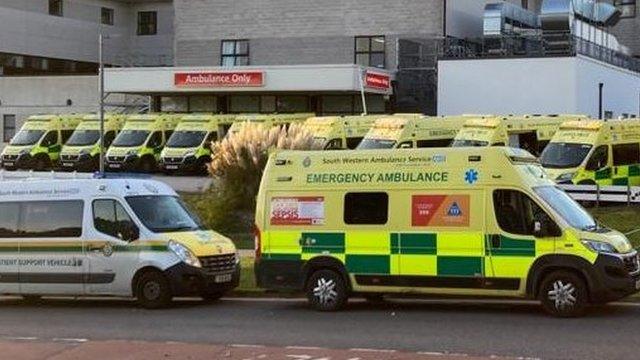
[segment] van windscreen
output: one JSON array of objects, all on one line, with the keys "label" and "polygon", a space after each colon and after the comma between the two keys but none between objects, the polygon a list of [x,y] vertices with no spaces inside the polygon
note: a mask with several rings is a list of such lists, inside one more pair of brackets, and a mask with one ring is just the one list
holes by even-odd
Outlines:
[{"label": "van windscreen", "polygon": [[10,145],[22,146],[27,145],[33,145],[37,143],[41,139],[45,132],[44,130],[20,130],[13,138],[10,142]]},{"label": "van windscreen", "polygon": [[203,229],[203,225],[197,216],[193,214],[179,198],[175,196],[170,196],[155,195],[151,196],[137,196],[127,197],[126,200],[143,224],[150,230],[157,233],[178,232],[194,231]]},{"label": "van windscreen", "polygon": [[575,228],[588,231],[591,230],[596,230],[598,227],[596,222],[590,214],[566,193],[562,190],[553,186],[543,186],[534,188],[534,191],[570,225]]},{"label": "van windscreen", "polygon": [[124,130],[117,136],[112,145],[114,146],[125,147],[140,146],[145,142],[149,135],[151,131],[143,130]]},{"label": "van windscreen", "polygon": [[454,140],[452,144],[451,143],[451,147],[485,147],[490,145],[487,141],[473,140],[469,140],[457,139],[459,140]]},{"label": "van windscreen", "polygon": [[172,134],[167,143],[167,147],[178,148],[186,148],[197,147],[202,143],[208,132],[202,131],[177,131]]},{"label": "van windscreen", "polygon": [[395,146],[396,142],[395,140],[364,138],[358,146],[357,149],[391,149]]},{"label": "van windscreen", "polygon": [[65,145],[76,146],[84,146],[96,144],[100,138],[100,132],[97,130],[75,130]]},{"label": "van windscreen", "polygon": [[567,143],[550,142],[543,151],[540,157],[540,161],[543,167],[552,169],[555,168],[561,169],[566,168],[572,168],[580,166],[589,153],[592,147],[590,144]]}]

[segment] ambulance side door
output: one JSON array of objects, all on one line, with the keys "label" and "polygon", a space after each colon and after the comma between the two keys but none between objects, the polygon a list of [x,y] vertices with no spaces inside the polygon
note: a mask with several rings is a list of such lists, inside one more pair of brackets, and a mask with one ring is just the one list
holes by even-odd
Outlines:
[{"label": "ambulance side door", "polygon": [[19,249],[18,228],[20,212],[20,203],[16,202],[5,202],[0,204],[0,293],[15,294],[20,292],[19,280],[18,251]]},{"label": "ambulance side door", "polygon": [[139,227],[132,219],[124,205],[118,199],[110,198],[98,198],[92,200],[88,222],[92,225],[88,227],[91,233],[90,240],[86,242],[86,258],[89,265],[89,274],[87,278],[87,293],[94,295],[100,294],[109,295],[129,295],[131,291],[131,281],[138,262],[139,254],[132,242],[139,238]]},{"label": "ambulance side door", "polygon": [[525,291],[526,279],[531,267],[538,255],[553,252],[555,248],[555,238],[551,237],[539,238],[534,237],[537,222],[543,222],[549,227],[557,226],[550,216],[531,197],[521,190],[507,187],[491,189],[487,196],[487,227],[486,244],[488,259],[490,285],[493,290]]},{"label": "ambulance side door", "polygon": [[21,293],[26,294],[57,294],[80,295],[84,294],[84,279],[87,269],[87,264],[84,260],[83,235],[83,228],[85,208],[85,202],[81,200],[69,199],[71,200],[49,200],[27,201],[21,203],[19,232],[20,236],[19,247],[19,277]]}]

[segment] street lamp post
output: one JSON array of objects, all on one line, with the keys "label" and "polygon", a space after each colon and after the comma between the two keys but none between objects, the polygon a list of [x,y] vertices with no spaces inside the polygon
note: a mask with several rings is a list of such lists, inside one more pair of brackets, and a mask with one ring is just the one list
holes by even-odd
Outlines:
[{"label": "street lamp post", "polygon": [[104,175],[105,168],[104,167],[105,163],[104,132],[104,68],[103,49],[104,37],[101,31],[99,34],[99,90],[99,109],[100,131],[100,144],[99,165],[99,169],[100,175]]}]

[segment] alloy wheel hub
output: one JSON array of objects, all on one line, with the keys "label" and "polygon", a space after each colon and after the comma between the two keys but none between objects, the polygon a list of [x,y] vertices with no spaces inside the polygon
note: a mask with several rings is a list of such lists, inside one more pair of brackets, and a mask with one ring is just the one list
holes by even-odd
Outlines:
[{"label": "alloy wheel hub", "polygon": [[562,280],[558,280],[553,283],[553,289],[548,292],[548,299],[554,302],[555,307],[560,310],[571,307],[575,305],[577,300],[575,294],[576,289],[574,285],[569,282],[564,283]]},{"label": "alloy wheel hub", "polygon": [[333,280],[328,280],[324,278],[320,278],[317,282],[316,286],[313,290],[313,294],[318,300],[322,304],[328,304],[334,302],[337,298],[337,292],[335,291],[336,285]]}]

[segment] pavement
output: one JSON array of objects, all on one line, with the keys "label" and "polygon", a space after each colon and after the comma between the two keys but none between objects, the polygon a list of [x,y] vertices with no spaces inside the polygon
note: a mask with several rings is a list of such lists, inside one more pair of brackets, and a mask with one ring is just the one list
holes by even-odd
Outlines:
[{"label": "pavement", "polygon": [[[172,187],[175,191],[185,193],[203,193],[211,187],[213,180],[211,177],[201,176],[168,176],[156,174],[147,175],[143,174],[132,174],[132,176],[139,177],[144,177],[163,182]],[[55,178],[59,179],[64,178],[90,178],[94,175],[90,173],[51,172],[14,171],[0,170],[0,178],[7,179],[22,179],[34,177],[41,178]]]},{"label": "pavement", "polygon": [[575,319],[558,319],[545,315],[536,302],[489,300],[394,300],[375,305],[359,300],[353,300],[345,311],[334,313],[321,313],[310,310],[303,299],[257,299],[227,298],[213,304],[205,304],[197,300],[179,299],[172,308],[152,311],[139,308],[130,300],[89,300],[47,299],[35,306],[16,299],[8,298],[0,301],[0,358],[57,359],[93,358],[174,358],[245,359],[361,359],[446,359],[459,357],[484,359],[488,358],[595,359],[638,359],[637,341],[640,324],[640,303],[618,303],[590,310],[586,317]]}]

